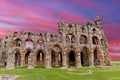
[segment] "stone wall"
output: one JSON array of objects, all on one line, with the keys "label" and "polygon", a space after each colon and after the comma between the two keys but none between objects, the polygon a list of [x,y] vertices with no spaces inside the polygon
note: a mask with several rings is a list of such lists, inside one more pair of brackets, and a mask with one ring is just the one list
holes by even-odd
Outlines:
[{"label": "stone wall", "polygon": [[[7,67],[11,67],[11,65],[16,66],[28,66],[28,69],[31,64],[32,64],[33,68],[35,66],[45,66],[46,68],[50,68],[53,66],[61,66],[64,68],[66,68],[70,66],[82,67],[83,66],[88,66],[92,67],[97,66],[101,66],[110,65],[110,61],[109,57],[108,46],[107,40],[103,30],[103,26],[102,26],[100,17],[97,16],[94,22],[88,21],[86,25],[76,24],[65,22],[58,22],[59,32],[59,34],[52,34],[48,32],[47,33],[37,32],[15,32],[11,35],[9,34],[9,30],[7,34],[6,33],[6,38],[4,42],[4,49],[7,49],[6,54],[10,55],[8,54],[9,49],[14,56],[14,58],[8,56],[8,59],[10,59],[14,62],[10,64],[10,60],[7,60]],[[33,53],[33,58],[30,59],[29,60],[30,53]],[[32,62],[30,62],[31,60],[32,59]],[[0,56],[4,56],[2,55],[0,55]]]}]

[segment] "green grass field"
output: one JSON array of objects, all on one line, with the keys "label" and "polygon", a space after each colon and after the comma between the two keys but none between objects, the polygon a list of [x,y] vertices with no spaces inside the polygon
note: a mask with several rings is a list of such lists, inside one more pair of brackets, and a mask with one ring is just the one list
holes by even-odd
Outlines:
[{"label": "green grass field", "polygon": [[[91,68],[87,67],[79,68],[72,67],[73,71],[66,70],[62,70],[58,67],[55,67],[51,69],[46,69],[43,67],[35,67],[35,69],[31,70],[26,69],[26,67],[21,67],[17,68],[14,70],[5,70],[4,67],[0,67],[0,75],[20,75],[20,77],[16,79],[19,80],[120,80],[120,62],[118,61],[114,61],[113,63],[112,61],[112,66],[108,67],[100,68]],[[92,74],[84,74],[83,76],[82,72],[83,74],[86,70],[90,70],[94,73]]]}]

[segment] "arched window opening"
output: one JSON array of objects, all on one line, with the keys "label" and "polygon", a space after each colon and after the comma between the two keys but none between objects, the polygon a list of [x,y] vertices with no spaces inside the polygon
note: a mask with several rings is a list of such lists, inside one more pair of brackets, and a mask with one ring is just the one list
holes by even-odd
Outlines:
[{"label": "arched window opening", "polygon": [[32,40],[26,40],[25,45],[26,43],[26,48],[34,48],[34,44]]},{"label": "arched window opening", "polygon": [[28,53],[25,54],[25,65],[28,65],[28,58],[31,52],[30,50],[26,52]]},{"label": "arched window opening", "polygon": [[42,51],[39,51],[37,55],[36,60],[37,65],[42,66],[44,65],[44,55]]},{"label": "arched window opening", "polygon": [[88,48],[84,47],[81,51],[80,55],[81,54],[80,58],[81,56],[80,60],[81,58],[81,62],[82,66],[89,66],[89,53]]},{"label": "arched window opening", "polygon": [[51,53],[51,62],[52,66],[61,66],[62,64],[62,59],[61,48],[57,45],[55,45],[52,50]]},{"label": "arched window opening", "polygon": [[99,41],[97,37],[95,36],[92,37],[92,42],[94,45],[98,45]]},{"label": "arched window opening", "polygon": [[17,51],[15,54],[15,64],[16,66],[20,66],[21,64],[21,57],[19,52]]},{"label": "arched window opening", "polygon": [[69,65],[71,66],[75,66],[75,52],[74,51],[70,51],[68,58],[69,58]]},{"label": "arched window opening", "polygon": [[87,37],[85,35],[81,35],[80,40],[80,44],[87,44]]},{"label": "arched window opening", "polygon": [[21,46],[21,40],[20,39],[16,39],[15,42],[16,46],[19,47]]},{"label": "arched window opening", "polygon": [[68,34],[66,37],[66,42],[69,43],[75,43],[75,36],[72,34]]},{"label": "arched window opening", "polygon": [[96,33],[96,29],[94,27],[93,32],[94,33]]},{"label": "arched window opening", "polygon": [[43,49],[44,47],[44,43],[37,43],[36,46],[37,49]]}]

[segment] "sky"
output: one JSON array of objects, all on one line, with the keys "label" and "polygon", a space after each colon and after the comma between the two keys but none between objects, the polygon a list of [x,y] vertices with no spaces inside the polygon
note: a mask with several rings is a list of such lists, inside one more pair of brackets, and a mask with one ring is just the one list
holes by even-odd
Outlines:
[{"label": "sky", "polygon": [[62,21],[64,21],[72,23],[76,23],[85,25],[86,24],[88,20],[94,21],[94,20],[96,16],[100,16],[102,20],[102,24],[109,44],[109,48],[110,54],[112,59],[116,57],[120,60],[120,35],[119,37],[120,31],[120,0],[0,0],[0,38],[4,38],[7,31],[10,30],[10,32],[19,31],[17,32],[23,31],[42,32],[49,32],[53,33],[58,34],[58,27],[57,22]]}]

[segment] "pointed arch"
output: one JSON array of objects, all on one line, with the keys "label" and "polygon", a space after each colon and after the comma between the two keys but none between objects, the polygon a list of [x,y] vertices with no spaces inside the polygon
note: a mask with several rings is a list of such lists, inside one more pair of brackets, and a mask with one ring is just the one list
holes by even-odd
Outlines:
[{"label": "pointed arch", "polygon": [[38,49],[36,52],[35,58],[36,56],[36,65],[39,66],[44,66],[45,64],[45,53],[42,49]]},{"label": "pointed arch", "polygon": [[44,42],[40,40],[37,40],[36,44],[36,48],[39,49],[43,49],[44,47]]},{"label": "pointed arch", "polygon": [[74,34],[67,34],[66,37],[66,43],[75,43],[75,41],[76,39]]},{"label": "pointed arch", "polygon": [[25,42],[26,49],[27,48],[34,48],[34,44],[33,40],[29,39],[28,38]]},{"label": "pointed arch", "polygon": [[21,54],[20,49],[16,48],[16,50],[15,48],[13,52],[15,56],[15,66],[21,66]]},{"label": "pointed arch", "polygon": [[94,35],[95,32],[96,33],[97,30],[94,28],[92,30]]},{"label": "pointed arch", "polygon": [[26,67],[28,64],[28,58],[31,52],[32,53],[34,52],[29,48],[27,49],[26,50],[24,56],[24,63]]},{"label": "pointed arch", "polygon": [[82,55],[80,56],[81,58],[80,57],[81,61],[82,66],[89,66],[89,56],[90,52],[88,48],[87,47],[83,47],[81,50],[80,54]]},{"label": "pointed arch", "polygon": [[80,44],[87,44],[88,43],[87,39],[88,40],[86,36],[85,35],[81,35],[80,38]]},{"label": "pointed arch", "polygon": [[94,64],[95,66],[100,65],[99,52],[100,52],[98,47],[97,46],[94,50]]},{"label": "pointed arch", "polygon": [[99,40],[97,36],[93,36],[92,38],[92,42],[94,45],[98,45],[99,44]]},{"label": "pointed arch", "polygon": [[57,44],[53,46],[51,50],[51,62],[52,66],[62,66],[62,47],[61,49],[60,45],[57,45]]},{"label": "pointed arch", "polygon": [[75,59],[76,61],[75,56],[75,52],[76,51],[72,50],[68,53],[68,65],[71,66],[75,66]]},{"label": "pointed arch", "polygon": [[16,47],[20,47],[22,43],[22,40],[18,38],[14,40],[15,42]]}]

